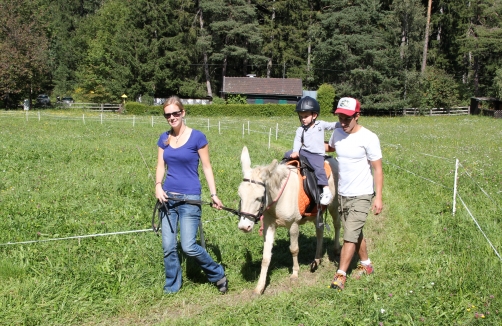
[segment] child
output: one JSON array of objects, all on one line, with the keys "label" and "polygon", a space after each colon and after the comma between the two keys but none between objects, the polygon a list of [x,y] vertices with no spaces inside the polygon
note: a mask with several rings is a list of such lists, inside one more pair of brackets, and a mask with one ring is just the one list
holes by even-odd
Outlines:
[{"label": "child", "polygon": [[317,180],[318,186],[324,188],[320,198],[320,205],[328,205],[331,201],[333,197],[329,189],[328,180],[324,168],[325,145],[324,138],[324,130],[333,130],[341,125],[337,122],[332,123],[319,120],[316,120],[320,113],[320,106],[318,102],[311,97],[307,96],[298,101],[295,112],[297,112],[302,126],[297,129],[294,141],[293,150],[287,153],[285,157],[290,157],[296,159],[301,155],[306,158],[314,170]]}]

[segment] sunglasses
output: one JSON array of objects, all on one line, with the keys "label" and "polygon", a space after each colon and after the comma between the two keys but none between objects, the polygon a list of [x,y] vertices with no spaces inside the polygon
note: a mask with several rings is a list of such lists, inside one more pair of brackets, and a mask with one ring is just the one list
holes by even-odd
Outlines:
[{"label": "sunglasses", "polygon": [[165,113],[163,114],[166,119],[169,119],[171,116],[176,117],[180,117],[182,113],[182,111],[177,111],[175,112],[169,113]]}]

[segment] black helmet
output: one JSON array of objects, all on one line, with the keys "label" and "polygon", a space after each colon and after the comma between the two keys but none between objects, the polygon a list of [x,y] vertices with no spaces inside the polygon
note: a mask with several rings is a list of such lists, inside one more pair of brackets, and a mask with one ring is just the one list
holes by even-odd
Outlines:
[{"label": "black helmet", "polygon": [[319,116],[320,112],[320,106],[318,102],[313,98],[309,96],[305,96],[298,101],[296,107],[296,112],[307,112],[309,111],[317,113]]}]

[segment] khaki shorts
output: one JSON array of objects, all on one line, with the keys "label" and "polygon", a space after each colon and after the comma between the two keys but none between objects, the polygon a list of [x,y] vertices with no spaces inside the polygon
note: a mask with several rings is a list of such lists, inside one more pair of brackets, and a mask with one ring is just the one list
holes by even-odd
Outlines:
[{"label": "khaki shorts", "polygon": [[372,200],[375,195],[371,194],[370,195],[350,196],[338,196],[339,204],[339,213],[344,229],[343,239],[348,242],[357,243],[359,239],[363,237],[363,229],[369,212],[371,208]]}]

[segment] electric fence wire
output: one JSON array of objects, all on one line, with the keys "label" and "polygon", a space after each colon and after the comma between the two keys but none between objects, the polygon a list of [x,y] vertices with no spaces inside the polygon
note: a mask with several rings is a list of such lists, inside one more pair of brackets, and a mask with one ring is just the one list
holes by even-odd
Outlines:
[{"label": "electric fence wire", "polygon": [[[473,221],[490,246],[494,251],[497,257],[502,261],[502,258],[490,240],[481,227],[478,222],[469,209],[461,197],[457,192],[457,196]],[[432,180],[421,176],[413,172],[403,168],[399,166],[384,160],[384,163],[391,165],[395,167],[403,170],[417,177],[428,181],[437,185],[441,187],[447,188],[449,188]],[[483,193],[487,196],[493,201],[493,199],[476,183]],[[466,170],[467,175],[468,175],[472,178],[468,173]]]}]

